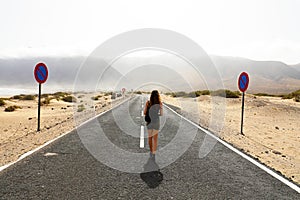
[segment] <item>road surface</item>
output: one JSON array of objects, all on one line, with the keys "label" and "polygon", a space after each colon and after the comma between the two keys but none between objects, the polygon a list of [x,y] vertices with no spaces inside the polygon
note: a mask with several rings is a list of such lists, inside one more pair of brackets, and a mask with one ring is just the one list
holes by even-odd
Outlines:
[{"label": "road surface", "polygon": [[[147,168],[148,163],[156,164],[161,171],[134,173],[122,172],[104,165],[93,156],[89,152],[82,143],[75,129],[73,131],[6,169],[0,172],[0,199],[300,199],[300,194],[218,142],[207,156],[199,159],[199,148],[206,134],[199,129],[190,147],[176,161],[165,167],[160,166],[163,161],[157,152],[157,161],[154,163],[150,160],[140,164],[140,169]],[[100,124],[109,140],[117,146],[127,151],[147,154],[149,150],[145,137],[145,148],[140,148],[140,137],[135,137],[141,133],[141,127],[144,123],[141,114],[145,100],[140,96],[130,100],[116,108],[81,126],[80,130],[88,132],[95,131],[92,124],[96,122]],[[188,131],[192,128],[190,123],[182,119],[177,115],[165,108],[165,121],[159,136],[159,149],[162,149],[173,140],[178,131]],[[128,108],[131,119],[134,123],[130,128],[132,135],[125,134],[114,119],[117,113],[119,118],[125,117],[124,108]],[[123,163],[127,163],[125,158]]]}]

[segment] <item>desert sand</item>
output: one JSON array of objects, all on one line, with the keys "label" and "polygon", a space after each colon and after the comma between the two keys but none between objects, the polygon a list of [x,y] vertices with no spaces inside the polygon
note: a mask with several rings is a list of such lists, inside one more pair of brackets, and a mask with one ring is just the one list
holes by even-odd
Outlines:
[{"label": "desert sand", "polygon": [[[113,104],[123,101],[123,97],[111,100],[111,95],[106,95],[99,93],[99,99],[95,101],[91,100],[92,94],[78,94],[74,95],[79,105],[81,101],[86,108],[87,108],[86,102],[93,102],[96,113],[87,113],[88,109],[78,112],[78,109],[73,107],[74,103],[65,102],[61,100],[52,99],[49,104],[41,106],[41,130],[37,133],[37,117],[38,97],[34,100],[23,100],[13,99],[5,100],[6,105],[1,107],[0,108],[0,166],[7,164],[16,160],[23,154],[38,147],[47,142],[65,133],[74,129],[78,123],[85,121],[93,115],[103,112],[111,108]],[[14,106],[22,107],[12,112],[4,112],[5,107]],[[74,114],[76,111],[76,124],[74,120]]]},{"label": "desert sand", "polygon": [[[282,99],[278,97],[256,97],[252,95],[246,95],[245,100],[244,125],[243,131],[244,135],[240,134],[241,114],[241,98],[235,99],[226,98],[224,125],[221,131],[215,134],[222,139],[245,152],[271,168],[281,173],[288,178],[299,184],[300,182],[300,136],[300,104],[290,99]],[[179,107],[183,115],[194,122],[205,128],[209,129],[214,133],[214,129],[210,127],[210,123],[212,112],[212,100],[211,96],[204,95],[196,98],[173,98],[169,96],[163,96],[163,102]]]}]

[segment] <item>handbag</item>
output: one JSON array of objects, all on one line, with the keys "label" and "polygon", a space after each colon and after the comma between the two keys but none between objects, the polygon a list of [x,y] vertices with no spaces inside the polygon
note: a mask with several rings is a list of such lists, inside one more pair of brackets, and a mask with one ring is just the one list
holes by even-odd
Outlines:
[{"label": "handbag", "polygon": [[152,122],[151,121],[150,115],[149,114],[149,110],[150,108],[147,102],[147,109],[145,117],[145,121],[148,123]]}]

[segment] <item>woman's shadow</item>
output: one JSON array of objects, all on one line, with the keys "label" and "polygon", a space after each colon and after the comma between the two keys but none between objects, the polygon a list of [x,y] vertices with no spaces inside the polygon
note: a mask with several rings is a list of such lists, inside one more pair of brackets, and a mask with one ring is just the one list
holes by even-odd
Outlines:
[{"label": "woman's shadow", "polygon": [[144,172],[140,174],[141,179],[147,184],[149,188],[154,188],[158,187],[160,183],[161,183],[163,179],[163,175],[160,171],[159,167],[153,158],[149,158],[147,162],[144,166]]}]

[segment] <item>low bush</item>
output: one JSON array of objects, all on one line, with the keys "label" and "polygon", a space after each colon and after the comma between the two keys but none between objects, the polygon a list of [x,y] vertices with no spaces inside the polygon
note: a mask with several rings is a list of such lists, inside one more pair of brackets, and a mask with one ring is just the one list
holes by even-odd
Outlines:
[{"label": "low bush", "polygon": [[62,98],[63,101],[71,103],[73,102],[77,102],[76,98],[73,96],[66,96]]},{"label": "low bush", "polygon": [[78,106],[77,112],[81,112],[85,110],[85,108],[83,104],[79,105]]},{"label": "low bush", "polygon": [[92,101],[93,99],[94,101],[99,100],[99,97],[97,96],[93,97],[91,97]]},{"label": "low bush", "polygon": [[283,95],[282,99],[292,99],[294,97],[290,94],[286,94],[288,95]]},{"label": "low bush", "polygon": [[253,95],[258,96],[267,96],[274,97],[275,95],[264,93],[257,93]]},{"label": "low bush", "polygon": [[257,93],[253,95],[257,96],[261,96],[274,97],[281,97],[283,98],[287,95],[283,95],[281,94],[279,95],[275,94],[261,93]]},{"label": "low bush", "polygon": [[199,91],[201,90],[197,91],[195,91],[187,93],[182,91],[178,92],[166,93],[164,94],[174,97],[188,97],[193,98],[198,97],[202,95],[210,95],[210,91],[208,90]]},{"label": "low bush", "polygon": [[12,112],[16,110],[17,109],[21,108],[21,107],[14,105],[15,106],[10,106],[4,109],[6,110],[3,111],[8,112]]},{"label": "low bush", "polygon": [[294,99],[296,102],[300,102],[300,95],[297,95],[297,97],[296,95]]},{"label": "low bush", "polygon": [[42,94],[41,97],[44,98],[48,98],[49,96],[49,94]]},{"label": "low bush", "polygon": [[61,96],[61,97],[69,95],[69,93],[65,92],[57,92],[52,94],[55,96]]},{"label": "low bush", "polygon": [[10,98],[12,99],[27,100],[35,100],[36,96],[37,95],[26,95],[22,94],[20,95],[16,95]]},{"label": "low bush", "polygon": [[238,97],[242,94],[238,91],[223,90],[219,90],[211,92],[208,90],[199,91],[195,91],[187,93],[183,91],[177,92],[167,93],[165,94],[174,97],[188,97],[193,98],[198,97],[202,95],[208,95],[219,96],[229,98],[240,98]]},{"label": "low bush", "polygon": [[22,100],[35,100],[35,96],[33,95],[25,95],[25,96],[20,99]]},{"label": "low bush", "polygon": [[202,90],[204,91],[198,91],[202,94],[200,95],[210,95],[210,91],[208,90]]},{"label": "low bush", "polygon": [[136,91],[133,93],[138,94],[142,94],[142,92],[140,91]]},{"label": "low bush", "polygon": [[56,98],[55,99],[59,100],[65,97],[71,95],[69,93],[65,92],[57,92],[52,95]]},{"label": "low bush", "polygon": [[49,105],[51,100],[51,98],[45,98],[42,102],[41,101],[42,105]]},{"label": "low bush", "polygon": [[216,90],[218,91],[214,91],[210,94],[213,96],[218,96],[228,98],[239,98],[240,94],[241,95],[239,91],[222,90]]},{"label": "low bush", "polygon": [[4,106],[6,104],[3,99],[0,99],[0,106]]},{"label": "low bush", "polygon": [[11,98],[13,99],[22,99],[23,95],[16,95]]},{"label": "low bush", "polygon": [[187,93],[186,93],[182,91],[178,92],[172,93],[172,97],[187,97]]},{"label": "low bush", "polygon": [[283,94],[282,99],[290,99],[294,98],[295,102],[297,97],[297,99],[300,97],[298,97],[300,94],[300,90],[296,90],[298,91],[295,91],[286,95],[284,95]]},{"label": "low bush", "polygon": [[7,112],[11,112],[15,111],[15,107],[14,106],[10,106],[4,109],[6,110],[3,111]]}]

